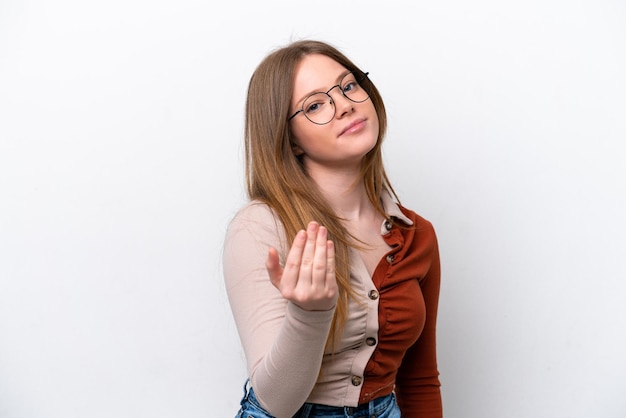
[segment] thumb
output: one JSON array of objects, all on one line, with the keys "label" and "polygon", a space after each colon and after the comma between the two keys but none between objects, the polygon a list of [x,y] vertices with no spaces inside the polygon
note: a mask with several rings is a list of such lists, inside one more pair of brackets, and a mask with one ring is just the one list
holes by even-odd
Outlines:
[{"label": "thumb", "polygon": [[270,280],[273,285],[278,288],[279,287],[283,271],[283,269],[280,264],[279,259],[278,253],[276,249],[271,246],[268,252],[268,256],[266,262],[266,268],[270,277]]}]

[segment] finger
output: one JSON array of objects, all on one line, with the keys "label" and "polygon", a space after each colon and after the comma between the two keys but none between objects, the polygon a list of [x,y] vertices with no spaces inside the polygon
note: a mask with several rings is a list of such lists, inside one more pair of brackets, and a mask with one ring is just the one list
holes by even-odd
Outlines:
[{"label": "finger", "polygon": [[294,289],[298,282],[298,277],[300,273],[302,258],[307,239],[307,234],[304,230],[300,230],[296,235],[286,259],[281,278],[281,287],[284,289]]},{"label": "finger", "polygon": [[266,268],[268,272],[271,282],[275,287],[279,288],[282,275],[283,269],[280,264],[278,252],[275,248],[271,247],[268,251],[268,256],[266,260]]},{"label": "finger", "polygon": [[318,234],[319,226],[316,222],[310,222],[307,227],[306,236],[306,242],[302,254],[300,264],[299,281],[301,285],[310,285],[312,280],[312,271],[316,247],[316,239]]},{"label": "finger", "polygon": [[325,285],[327,268],[327,241],[328,235],[325,227],[320,226],[317,234],[315,246],[315,250],[312,271],[312,285],[320,289],[323,289]]},{"label": "finger", "polygon": [[335,258],[335,253],[334,242],[331,240],[327,240],[326,245],[326,283],[327,288],[336,289],[337,287],[336,279]]}]

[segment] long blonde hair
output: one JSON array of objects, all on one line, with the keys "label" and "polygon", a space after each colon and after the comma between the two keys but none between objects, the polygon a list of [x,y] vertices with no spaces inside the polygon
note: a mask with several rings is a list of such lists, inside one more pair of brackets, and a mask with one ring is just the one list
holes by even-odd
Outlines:
[{"label": "long blonde hair", "polygon": [[[329,338],[329,342],[342,329],[348,314],[348,297],[355,297],[350,280],[350,247],[355,247],[355,241],[347,231],[341,219],[335,213],[320,192],[318,186],[307,174],[299,158],[294,156],[288,119],[296,68],[303,57],[312,53],[328,56],[358,76],[366,75],[355,64],[333,46],[323,42],[311,40],[300,40],[276,50],[267,56],[258,66],[250,79],[246,104],[245,135],[245,156],[247,189],[249,198],[266,202],[273,210],[283,224],[288,249],[298,231],[305,228],[312,219],[326,227],[335,245],[336,257],[336,273],[339,291],[339,297]],[[387,188],[397,200],[383,166],[381,147],[387,124],[385,108],[382,98],[373,83],[369,82],[370,99],[375,107],[379,123],[379,133],[376,145],[362,160],[361,175],[369,199],[378,212],[386,217],[380,199],[382,191]]]}]

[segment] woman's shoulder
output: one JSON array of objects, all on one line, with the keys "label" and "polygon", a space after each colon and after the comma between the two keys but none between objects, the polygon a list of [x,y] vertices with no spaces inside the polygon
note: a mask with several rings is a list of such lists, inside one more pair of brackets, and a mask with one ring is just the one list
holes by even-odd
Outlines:
[{"label": "woman's shoulder", "polygon": [[434,227],[431,221],[427,219],[413,210],[406,207],[398,203],[398,206],[402,213],[413,222],[413,226],[418,230],[422,229],[423,230],[428,230],[434,232]]},{"label": "woman's shoulder", "polygon": [[278,219],[275,213],[267,203],[259,200],[252,200],[249,201],[237,210],[232,218],[231,223],[252,222],[256,223]]},{"label": "woman's shoulder", "polygon": [[274,235],[282,235],[282,229],[280,220],[273,209],[265,202],[258,200],[251,200],[238,209],[233,216],[229,223],[227,236],[244,230],[250,232],[254,235],[263,235],[267,234]]}]

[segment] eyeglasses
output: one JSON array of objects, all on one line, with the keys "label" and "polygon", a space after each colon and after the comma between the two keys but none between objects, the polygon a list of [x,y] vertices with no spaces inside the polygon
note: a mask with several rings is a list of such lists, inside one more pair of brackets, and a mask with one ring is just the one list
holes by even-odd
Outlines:
[{"label": "eyeglasses", "polygon": [[290,121],[301,112],[308,120],[315,124],[321,125],[328,124],[335,116],[336,111],[335,102],[330,95],[331,91],[338,87],[344,97],[353,102],[358,103],[366,101],[369,97],[370,83],[367,77],[369,73],[365,73],[357,80],[356,76],[351,71],[341,79],[340,83],[332,87],[326,92],[319,92],[313,93],[306,98],[303,103],[302,108],[289,117],[287,121]]}]

